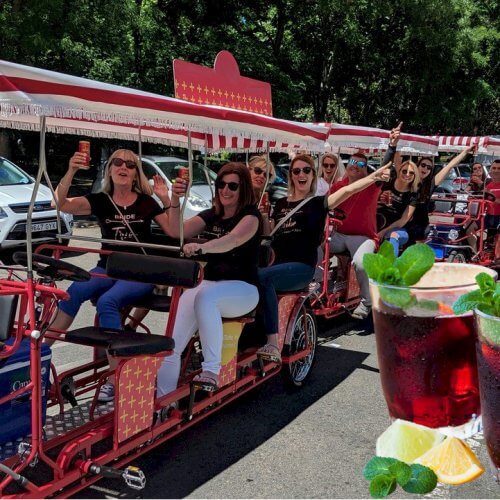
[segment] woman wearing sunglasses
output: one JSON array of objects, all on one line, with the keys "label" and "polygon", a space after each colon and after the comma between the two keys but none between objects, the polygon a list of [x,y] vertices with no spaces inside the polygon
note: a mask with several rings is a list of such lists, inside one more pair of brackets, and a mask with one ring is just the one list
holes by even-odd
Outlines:
[{"label": "woman wearing sunglasses", "polygon": [[325,153],[320,160],[320,167],[318,173],[318,178],[316,195],[320,196],[328,193],[332,184],[340,180],[344,177],[346,172],[341,160],[333,153]]},{"label": "woman wearing sunglasses", "polygon": [[270,231],[269,220],[270,205],[268,193],[264,193],[268,172],[269,169],[269,176],[268,185],[272,184],[276,176],[275,171],[274,164],[266,159],[265,155],[251,157],[248,163],[248,167],[256,201],[263,218],[263,233],[268,235]]},{"label": "woman wearing sunglasses", "polygon": [[377,208],[378,233],[379,239],[388,239],[393,246],[395,251],[395,255],[398,256],[400,245],[407,244],[409,236],[404,227],[413,216],[417,202],[420,179],[417,167],[412,161],[405,161],[400,166],[397,172],[396,178],[389,182],[381,194],[380,199],[386,201]]},{"label": "woman wearing sunglasses", "polygon": [[304,202],[278,229],[273,236],[272,246],[275,256],[272,266],[259,269],[259,291],[264,317],[264,323],[268,342],[256,352],[260,358],[281,363],[281,354],[278,347],[278,304],[277,293],[300,290],[306,287],[313,278],[317,261],[317,251],[323,239],[326,213],[329,209],[333,209],[352,195],[376,182],[389,179],[389,164],[373,173],[340,189],[330,196],[315,196],[317,179],[313,158],[307,155],[298,155],[291,161],[288,185],[288,197],[280,199],[276,202],[272,215],[272,221],[276,227],[293,210]]},{"label": "woman wearing sunglasses", "polygon": [[[180,299],[173,334],[175,347],[172,355],[165,358],[158,373],[158,395],[163,395],[176,389],[180,371],[181,355],[193,334],[199,331],[203,352],[202,372],[195,379],[205,390],[214,391],[218,388],[223,338],[222,318],[233,318],[246,314],[255,308],[258,302],[257,271],[259,248],[262,231],[261,216],[255,204],[255,198],[249,171],[245,164],[232,162],[225,165],[219,170],[215,185],[216,189],[213,207],[184,222],[184,236],[190,239],[202,233],[210,239],[206,243],[185,243],[183,250],[187,257],[197,254],[211,254],[204,269],[204,279],[198,287],[184,291]],[[185,195],[187,182],[178,178],[174,184],[169,221],[170,234],[174,237],[179,237],[179,198]]]},{"label": "woman wearing sunglasses", "polygon": [[474,150],[475,146],[471,146],[460,153],[441,169],[438,173],[434,173],[434,163],[432,157],[424,157],[420,158],[417,164],[418,173],[420,178],[420,183],[417,202],[412,219],[406,224],[405,228],[409,236],[409,244],[425,241],[427,237],[429,225],[429,213],[434,210],[434,204],[431,198],[434,189],[442,183],[452,169],[464,160],[466,156]]},{"label": "woman wearing sunglasses", "polygon": [[[102,238],[124,242],[151,242],[151,223],[154,219],[166,233],[168,226],[168,217],[166,213],[151,196],[154,191],[167,209],[170,205],[167,186],[160,176],[154,177],[154,189],[150,185],[142,170],[138,156],[130,150],[119,149],[110,156],[105,171],[102,192],[68,198],[68,191],[75,175],[79,169],[85,167],[87,158],[85,154],[77,152],[70,158],[68,170],[59,183],[55,191],[60,210],[75,215],[94,215],[97,219],[101,229]],[[154,285],[125,281],[94,276],[87,282],[75,282],[68,288],[69,300],[60,302],[57,314],[51,326],[54,330],[65,331],[70,327],[83,302],[92,299],[97,301],[96,305],[100,327],[122,329],[121,309],[153,291]],[[101,387],[98,398],[102,402],[111,401],[114,396],[114,387],[111,381]],[[139,247],[128,247],[103,243],[102,250],[122,251],[140,254],[143,250]],[[105,275],[107,255],[101,255],[96,267],[90,272]]]}]

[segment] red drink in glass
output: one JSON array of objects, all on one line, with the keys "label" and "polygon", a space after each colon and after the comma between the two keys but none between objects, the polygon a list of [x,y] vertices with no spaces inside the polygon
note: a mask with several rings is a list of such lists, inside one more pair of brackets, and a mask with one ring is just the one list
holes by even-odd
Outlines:
[{"label": "red drink in glass", "polygon": [[496,480],[500,482],[500,343],[495,341],[495,336],[490,333],[496,331],[496,338],[500,338],[500,318],[486,315],[480,312],[476,311],[475,315],[477,328],[477,341],[476,345],[482,413],[482,419],[485,441],[492,464],[493,473]]},{"label": "red drink in glass", "polygon": [[[430,271],[413,287],[395,287],[380,285],[370,280],[370,292],[373,303],[373,314],[382,387],[391,417],[407,420],[434,428],[440,428],[441,432],[463,438],[470,436],[479,430],[480,403],[475,348],[475,327],[472,313],[455,316],[451,307],[458,297],[478,288],[474,277],[483,271],[496,276],[494,271],[476,265],[462,264],[436,263]],[[408,297],[407,306],[401,307],[398,299]]]},{"label": "red drink in glass", "polygon": [[480,413],[480,407],[476,359],[474,349],[473,318],[472,314],[462,317],[420,317],[392,314],[378,310],[374,312],[375,331],[384,333],[376,336],[382,387],[391,417],[412,421],[433,428],[463,425],[469,421],[473,415]]}]

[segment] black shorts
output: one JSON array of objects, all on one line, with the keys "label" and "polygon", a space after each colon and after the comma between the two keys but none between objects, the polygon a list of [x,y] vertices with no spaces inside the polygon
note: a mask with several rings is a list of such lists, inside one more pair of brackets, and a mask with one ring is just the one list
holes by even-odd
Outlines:
[{"label": "black shorts", "polygon": [[417,241],[424,241],[426,240],[430,230],[430,225],[409,225],[405,227],[405,228],[408,233],[409,237],[409,243],[411,244]]}]

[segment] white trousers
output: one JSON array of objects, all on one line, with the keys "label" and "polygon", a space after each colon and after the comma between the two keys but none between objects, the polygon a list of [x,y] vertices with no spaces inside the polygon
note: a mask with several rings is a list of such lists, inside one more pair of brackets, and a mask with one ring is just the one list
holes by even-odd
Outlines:
[{"label": "white trousers", "polygon": [[223,342],[223,329],[222,318],[232,318],[244,315],[254,309],[257,305],[259,298],[257,287],[243,281],[236,280],[210,281],[205,280],[195,288],[184,291],[180,298],[173,334],[175,345],[172,355],[165,357],[158,373],[157,384],[157,396],[162,396],[176,389],[180,372],[181,360],[181,355],[194,333],[198,330],[202,346],[204,361],[202,365],[203,370],[218,374],[221,366],[221,354]]}]

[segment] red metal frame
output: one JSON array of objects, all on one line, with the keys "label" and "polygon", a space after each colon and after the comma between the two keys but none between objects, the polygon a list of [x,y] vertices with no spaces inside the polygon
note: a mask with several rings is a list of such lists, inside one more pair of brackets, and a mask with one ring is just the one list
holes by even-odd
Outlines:
[{"label": "red metal frame", "polygon": [[[30,337],[30,370],[31,382],[25,387],[0,399],[0,404],[31,390],[32,439],[29,456],[15,465],[11,458],[2,463],[10,465],[16,473],[21,474],[37,459],[43,461],[53,472],[53,479],[40,485],[28,480],[19,493],[11,494],[5,489],[14,481],[9,475],[0,482],[0,495],[5,498],[38,498],[50,496],[67,497],[95,482],[101,477],[89,474],[91,464],[103,465],[113,463],[113,467],[120,467],[179,433],[278,373],[282,366],[271,362],[265,364],[265,373],[251,365],[257,361],[256,348],[238,354],[234,360],[235,365],[234,376],[216,392],[193,404],[190,412],[174,410],[166,421],[158,420],[158,413],[172,402],[188,397],[191,389],[190,383],[196,372],[184,377],[184,383],[175,391],[160,398],[154,398],[154,380],[148,379],[150,406],[145,413],[147,422],[137,427],[127,436],[120,422],[126,411],[136,408],[134,400],[129,399],[124,406],[118,405],[113,412],[100,416],[92,416],[96,401],[96,395],[90,410],[91,420],[83,425],[46,441],[42,439],[42,405],[41,346],[43,335],[40,329],[48,326],[59,300],[67,297],[67,293],[53,285],[42,284],[28,276],[27,282],[17,282],[10,280],[0,280],[0,295],[19,294],[21,298],[13,334],[17,338],[13,345],[0,351],[0,358],[12,354],[23,338]],[[61,398],[60,383],[63,377],[85,375],[78,380],[78,391],[87,392],[101,383],[114,371],[105,369],[106,360],[98,359],[57,376],[56,369],[52,367],[55,384],[48,401],[48,405],[59,405],[60,412],[64,407]],[[305,312],[306,294],[297,292],[280,296],[280,344],[290,342],[297,315]],[[136,395],[141,394],[143,383],[152,364],[159,366],[160,355],[121,358],[115,372],[118,398],[122,391],[125,371],[133,364],[138,371],[131,378]],[[172,335],[181,289],[173,288],[170,311],[164,334],[168,337]],[[307,347],[284,358],[283,363],[294,363],[308,356],[313,348],[309,340]],[[75,247],[62,248],[55,245],[43,245],[38,251],[49,248],[60,254],[61,250],[88,251],[95,253],[105,253],[98,250]],[[108,450],[98,456],[92,456],[92,446],[110,438],[112,442]],[[241,323],[241,328],[248,319],[243,318],[228,321]],[[28,310],[30,319],[27,327],[23,321]],[[35,307],[42,309],[38,318],[35,314]],[[63,335],[57,340],[66,341]]]}]

